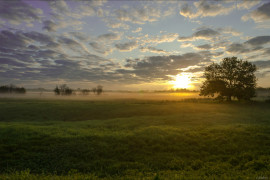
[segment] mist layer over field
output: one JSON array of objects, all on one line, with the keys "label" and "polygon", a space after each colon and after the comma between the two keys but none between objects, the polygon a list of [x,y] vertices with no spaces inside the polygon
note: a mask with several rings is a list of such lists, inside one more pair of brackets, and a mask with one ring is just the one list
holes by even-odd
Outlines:
[{"label": "mist layer over field", "polygon": [[93,100],[95,101],[100,100],[104,101],[105,100],[117,100],[121,99],[123,100],[127,99],[148,100],[180,100],[194,98],[204,98],[200,96],[198,92],[171,92],[173,93],[167,92],[115,92],[105,92],[100,95],[98,95],[91,93],[88,95],[75,94],[73,95],[56,95],[52,92],[31,92],[31,91],[24,94],[0,94],[0,98],[13,98],[34,99],[55,99],[62,100],[60,99],[73,100]]}]

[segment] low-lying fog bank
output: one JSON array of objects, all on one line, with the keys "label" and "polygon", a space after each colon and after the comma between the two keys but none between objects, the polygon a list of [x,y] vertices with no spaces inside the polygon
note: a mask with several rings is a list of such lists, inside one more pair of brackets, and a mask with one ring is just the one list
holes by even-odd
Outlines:
[{"label": "low-lying fog bank", "polygon": [[56,95],[52,92],[28,92],[24,94],[0,94],[0,98],[21,98],[26,99],[30,98],[41,99],[59,99],[80,100],[104,100],[125,99],[130,99],[161,100],[180,100],[192,98],[204,98],[200,96],[198,92],[163,92],[162,93],[158,92],[103,92],[102,94],[98,95],[91,93],[88,95],[75,94],[73,95]]}]

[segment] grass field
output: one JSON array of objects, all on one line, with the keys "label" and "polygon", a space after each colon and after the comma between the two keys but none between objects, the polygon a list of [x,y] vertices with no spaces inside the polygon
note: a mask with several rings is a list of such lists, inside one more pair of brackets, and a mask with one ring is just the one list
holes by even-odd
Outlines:
[{"label": "grass field", "polygon": [[243,103],[218,103],[204,100],[166,101],[132,100],[106,101],[47,100],[28,99],[17,99],[1,98],[0,103],[0,179],[97,179],[101,178],[108,179],[257,179],[270,179],[270,103],[259,102]]}]

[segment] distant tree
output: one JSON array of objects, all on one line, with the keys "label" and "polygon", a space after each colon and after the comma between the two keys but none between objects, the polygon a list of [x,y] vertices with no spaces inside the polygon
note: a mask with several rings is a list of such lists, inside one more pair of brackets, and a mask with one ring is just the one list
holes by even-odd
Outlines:
[{"label": "distant tree", "polygon": [[103,91],[103,87],[100,85],[98,85],[96,89],[97,89],[97,95],[100,95]]},{"label": "distant tree", "polygon": [[255,97],[256,93],[256,77],[254,73],[257,69],[255,65],[247,61],[240,60],[235,57],[228,57],[223,59],[221,63],[219,64],[214,63],[206,67],[205,70],[204,75],[206,79],[201,87],[200,92],[200,96],[207,96],[211,95],[212,97],[216,94],[218,94],[218,99],[222,99],[226,98],[229,102],[233,96],[239,100],[250,100],[250,98]]},{"label": "distant tree", "polygon": [[92,88],[92,92],[95,94],[97,92],[97,88]]},{"label": "distant tree", "polygon": [[89,89],[82,89],[81,92],[82,95],[88,95],[90,91]]},{"label": "distant tree", "polygon": [[73,90],[69,88],[66,84],[64,84],[62,85],[58,86],[60,87],[56,86],[56,88],[54,90],[55,94],[58,95],[71,95],[73,91]]},{"label": "distant tree", "polygon": [[54,90],[54,91],[56,95],[60,95],[60,90],[57,85],[55,89]]},{"label": "distant tree", "polygon": [[24,94],[26,93],[26,89],[23,87],[18,87],[14,85],[11,84],[9,85],[0,86],[0,93],[17,93]]}]

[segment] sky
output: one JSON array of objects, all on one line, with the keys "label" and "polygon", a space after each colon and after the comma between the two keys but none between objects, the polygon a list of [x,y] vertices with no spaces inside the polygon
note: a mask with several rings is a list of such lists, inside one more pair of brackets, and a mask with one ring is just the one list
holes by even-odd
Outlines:
[{"label": "sky", "polygon": [[270,87],[270,0],[264,0],[258,1],[254,0],[232,1],[220,0],[182,1],[125,1],[121,0],[115,1],[110,1],[50,0],[0,0],[0,85],[13,84],[30,88],[52,88],[60,84],[66,84],[72,88],[91,88],[99,84],[105,89],[116,90],[162,90],[185,87],[175,83],[177,81],[187,82],[189,89],[199,89],[204,78],[203,73],[205,67],[214,62],[219,63],[223,58],[235,56],[239,58],[256,64],[258,68],[256,75],[258,79],[258,86],[265,87]]}]

